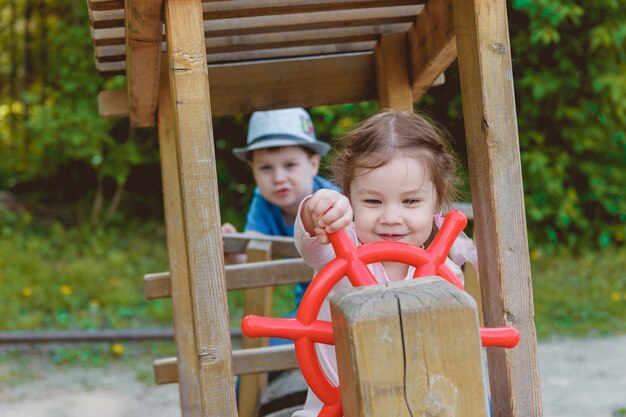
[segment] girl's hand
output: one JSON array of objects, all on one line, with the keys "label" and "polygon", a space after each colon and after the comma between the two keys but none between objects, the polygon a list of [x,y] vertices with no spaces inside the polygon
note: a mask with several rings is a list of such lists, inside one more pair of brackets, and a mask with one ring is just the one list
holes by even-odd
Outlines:
[{"label": "girl's hand", "polygon": [[320,243],[324,244],[329,242],[327,234],[335,232],[349,225],[353,219],[353,212],[348,198],[342,194],[336,191],[328,189],[321,189],[315,193],[305,204],[302,218],[305,229],[312,236],[316,236]]}]

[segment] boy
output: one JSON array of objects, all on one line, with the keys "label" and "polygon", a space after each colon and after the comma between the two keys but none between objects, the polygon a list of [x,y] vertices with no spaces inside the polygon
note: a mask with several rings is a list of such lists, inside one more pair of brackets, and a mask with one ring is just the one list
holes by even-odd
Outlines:
[{"label": "boy", "polygon": [[[321,158],[330,150],[330,145],[316,139],[314,128],[309,114],[303,108],[291,108],[253,113],[250,119],[246,147],[233,149],[235,156],[248,164],[251,168],[256,185],[253,197],[248,210],[244,232],[281,236],[293,236],[295,220],[300,203],[305,197],[322,188],[339,189],[335,185],[318,174]],[[296,284],[295,295],[295,304],[297,309],[308,283]],[[228,222],[221,227],[223,233],[233,233],[237,230]]]}]

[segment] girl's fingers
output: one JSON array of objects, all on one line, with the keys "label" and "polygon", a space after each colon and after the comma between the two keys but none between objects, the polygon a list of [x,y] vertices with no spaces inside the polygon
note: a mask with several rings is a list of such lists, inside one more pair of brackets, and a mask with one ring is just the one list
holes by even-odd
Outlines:
[{"label": "girl's fingers", "polygon": [[341,217],[330,224],[324,228],[325,232],[329,233],[333,233],[338,231],[346,227],[351,223],[352,219],[352,215],[351,210],[350,212],[345,214]]},{"label": "girl's fingers", "polygon": [[341,196],[341,197],[334,201],[328,207],[318,220],[319,227],[327,227],[339,221],[344,217],[351,211],[351,207],[346,197]]},{"label": "girl's fingers", "polygon": [[316,237],[320,243],[325,244],[329,242],[328,236],[327,235],[323,228],[317,227],[315,229]]}]

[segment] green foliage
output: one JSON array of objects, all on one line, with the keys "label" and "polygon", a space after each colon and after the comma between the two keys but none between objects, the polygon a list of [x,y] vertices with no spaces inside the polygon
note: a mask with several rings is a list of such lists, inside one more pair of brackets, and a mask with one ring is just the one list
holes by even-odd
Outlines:
[{"label": "green foliage", "polygon": [[18,216],[0,211],[3,215],[0,244],[0,286],[4,301],[0,306],[0,315],[11,319],[3,321],[2,330],[71,329],[129,328],[171,324],[171,303],[167,300],[148,301],[144,299],[142,277],[146,273],[167,270],[167,259],[164,233],[161,227],[146,225],[127,225],[122,229],[90,229],[84,228],[67,229],[57,223],[45,227],[33,222],[28,212]]},{"label": "green foliage", "polygon": [[[603,0],[582,5],[562,0],[515,0],[510,2],[509,15],[528,229],[531,246],[555,250],[560,246],[579,248],[587,246],[603,247],[623,243],[626,238],[626,172],[623,168],[626,158],[626,10],[621,0]],[[84,211],[96,206],[85,201],[115,194],[105,186],[110,183],[122,191],[135,167],[157,163],[157,133],[152,129],[135,131],[123,120],[112,121],[99,118],[96,107],[98,91],[123,87],[124,77],[115,77],[104,80],[96,74],[85,4],[78,8],[69,0],[57,0],[35,3],[24,0],[11,0],[0,5],[0,109],[0,189],[11,189],[53,177],[79,163],[90,167],[89,192],[82,191],[80,208]],[[222,218],[241,228],[253,188],[252,178],[246,166],[232,156],[232,148],[245,143],[247,115],[214,120],[215,143]],[[466,154],[459,93],[457,68],[454,64],[446,73],[446,85],[434,89],[418,104],[451,131],[461,158]],[[310,108],[319,138],[331,142],[377,109],[375,102],[325,107]],[[60,189],[40,187],[38,192],[48,197],[61,195]],[[161,206],[160,195],[154,194],[150,206]],[[72,217],[83,223],[87,215],[76,216]],[[116,211],[112,203],[108,211]],[[99,219],[95,212],[90,219]]]},{"label": "green foliage", "polygon": [[[97,110],[97,95],[102,89],[123,88],[123,77],[116,77],[105,81],[96,73],[86,7],[75,8],[74,3],[63,0],[38,4],[37,14],[26,0],[14,0],[0,8],[3,17],[13,15],[14,19],[6,22],[8,29],[6,33],[13,31],[23,42],[0,35],[0,72],[4,85],[11,85],[0,94],[0,152],[4,157],[0,159],[0,189],[7,189],[24,183],[54,176],[71,164],[79,162],[90,166],[98,180],[89,196],[97,199],[102,197],[102,182],[108,178],[122,190],[133,167],[157,161],[156,134],[154,129],[139,132],[129,128],[126,120],[111,121],[100,117]],[[92,213],[92,220],[98,220],[98,213]],[[117,207],[111,205],[108,209],[113,213]],[[27,58],[31,68],[25,68]]]},{"label": "green foliage", "polygon": [[577,256],[561,251],[557,255],[543,256],[541,252],[530,253],[534,259],[532,267],[535,319],[538,336],[542,338],[553,335],[570,336],[578,336],[601,335],[626,332],[626,247],[621,247],[588,252]]},{"label": "green foliage", "polygon": [[626,111],[626,9],[622,2],[609,0],[588,3],[583,7],[576,3],[557,0],[515,0],[511,11],[510,22],[515,74],[518,117],[527,215],[531,245],[555,249],[560,244],[574,249],[591,241],[594,246],[606,247],[613,243],[623,243],[626,231]]}]

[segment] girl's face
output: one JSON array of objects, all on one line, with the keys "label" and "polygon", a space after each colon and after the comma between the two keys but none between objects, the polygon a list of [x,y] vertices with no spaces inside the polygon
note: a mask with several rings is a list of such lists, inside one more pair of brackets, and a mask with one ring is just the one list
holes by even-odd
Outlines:
[{"label": "girl's face", "polygon": [[420,246],[427,240],[431,233],[433,225],[433,219],[437,209],[436,192],[435,187],[425,166],[417,158],[397,153],[387,164],[373,170],[358,168],[350,187],[350,198],[354,213],[354,219],[357,236],[362,243],[381,241],[400,241]]}]

